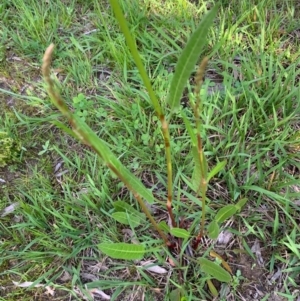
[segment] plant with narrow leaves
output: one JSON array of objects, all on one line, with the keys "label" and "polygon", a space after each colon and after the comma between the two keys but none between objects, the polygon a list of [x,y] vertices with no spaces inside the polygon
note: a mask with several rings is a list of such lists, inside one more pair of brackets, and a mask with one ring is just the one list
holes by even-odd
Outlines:
[{"label": "plant with narrow leaves", "polygon": [[0,167],[3,167],[17,159],[21,151],[21,143],[17,140],[10,137],[8,133],[0,131]]},{"label": "plant with narrow leaves", "polygon": [[[150,212],[144,201],[153,204],[156,200],[152,193],[125,167],[113,153],[105,142],[96,135],[78,114],[73,114],[63,100],[50,76],[50,66],[54,45],[50,45],[45,53],[43,61],[43,73],[51,100],[68,120],[72,128],[72,135],[85,144],[91,147],[102,159],[106,165],[130,190],[138,202],[143,213],[136,210],[125,201],[118,201],[114,203],[114,212],[112,216],[116,221],[135,228],[147,217],[168,248],[173,252],[176,246],[183,245],[183,242],[192,242],[188,244],[190,251],[188,255],[192,256],[193,250],[197,250],[202,237],[206,234],[205,223],[206,194],[209,180],[221,171],[227,162],[220,162],[209,172],[202,144],[201,134],[200,106],[201,108],[200,91],[208,59],[204,58],[198,69],[195,80],[196,84],[194,89],[195,101],[191,101],[195,120],[195,126],[193,126],[183,111],[179,110],[182,94],[188,79],[194,69],[200,53],[205,45],[207,33],[217,12],[217,6],[212,9],[203,19],[196,30],[192,35],[178,60],[173,78],[171,82],[167,102],[171,110],[167,119],[164,111],[159,102],[153,89],[149,78],[143,65],[134,40],[130,32],[120,6],[116,0],[109,0],[114,12],[145,86],[154,109],[160,122],[164,139],[167,169],[167,197],[166,206],[170,222],[169,227],[165,222],[157,223]],[[191,179],[185,179],[189,186],[202,201],[202,214],[199,234],[194,235],[191,229],[185,229],[178,221],[180,217],[174,213],[172,208],[173,190],[173,182],[169,126],[170,120],[174,112],[180,112],[190,137],[195,168]],[[147,248],[142,244],[112,243],[102,243],[98,246],[102,252],[114,258],[131,260],[143,258]],[[221,265],[204,258],[196,260],[202,271],[211,277],[224,282],[231,282],[230,267],[216,254],[215,258],[221,259]],[[207,234],[212,238],[218,237],[219,231],[219,225],[239,211],[247,200],[243,199],[234,205],[227,205],[219,210],[207,228]],[[214,297],[218,292],[209,278],[207,284]],[[57,124],[61,128],[70,132],[68,128],[61,124]],[[177,291],[182,295],[182,291],[175,290],[173,294],[177,296]]]}]

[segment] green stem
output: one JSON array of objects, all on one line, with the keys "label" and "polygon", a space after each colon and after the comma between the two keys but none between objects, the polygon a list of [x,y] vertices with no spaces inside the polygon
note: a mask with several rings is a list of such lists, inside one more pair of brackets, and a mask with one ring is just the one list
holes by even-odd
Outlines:
[{"label": "green stem", "polygon": [[200,231],[196,239],[197,247],[201,239],[204,235],[205,221],[205,214],[206,214],[205,210],[206,202],[207,180],[203,148],[201,136],[201,123],[199,113],[200,104],[201,104],[200,92],[206,68],[208,62],[208,58],[206,56],[202,61],[197,71],[195,80],[196,84],[195,88],[196,102],[194,106],[194,113],[197,132],[197,148],[199,157],[201,174],[201,179],[199,187],[197,193],[201,192],[202,207],[202,213]]},{"label": "green stem", "polygon": [[119,178],[128,188],[133,194],[137,200],[142,210],[150,221],[155,229],[159,234],[164,241],[167,246],[171,246],[171,242],[169,241],[167,237],[162,230],[161,230],[151,214],[144,202],[140,196],[133,188],[128,182],[119,172],[113,165],[109,164],[106,165],[119,177]]},{"label": "green stem", "polygon": [[172,201],[173,195],[172,188],[173,184],[172,179],[172,160],[171,156],[170,137],[168,128],[168,124],[166,120],[164,115],[161,115],[160,118],[162,126],[163,135],[165,144],[166,159],[167,167],[167,193],[168,193],[166,206],[168,211],[169,216],[171,220],[172,226],[175,227],[177,226],[173,213],[172,208]]},{"label": "green stem", "polygon": [[176,225],[175,219],[172,210],[172,185],[173,187],[172,178],[171,149],[170,146],[170,137],[168,125],[164,115],[163,110],[153,90],[151,83],[137,49],[135,41],[131,34],[121,8],[117,0],[110,0],[110,2],[121,29],[125,37],[128,46],[131,52],[133,58],[138,69],[144,84],[148,92],[151,101],[155,111],[161,123],[163,135],[165,143],[165,147],[167,170],[167,187],[168,193],[166,206],[173,226],[174,228]]}]

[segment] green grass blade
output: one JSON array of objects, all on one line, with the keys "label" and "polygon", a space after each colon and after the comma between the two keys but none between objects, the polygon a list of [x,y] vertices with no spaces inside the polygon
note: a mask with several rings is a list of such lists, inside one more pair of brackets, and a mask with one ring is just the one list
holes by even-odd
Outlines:
[{"label": "green grass blade", "polygon": [[281,196],[276,193],[265,189],[255,185],[248,186],[244,185],[246,186],[241,186],[241,189],[251,190],[256,191],[262,194],[267,196],[272,199],[276,201],[278,206],[282,209],[285,214],[290,220],[296,228],[300,231],[300,227],[299,226],[295,220],[290,214],[290,213],[285,210],[284,207],[291,205],[292,207],[293,205],[295,206],[292,201],[286,198]]},{"label": "green grass blade", "polygon": [[130,244],[124,243],[102,243],[98,245],[98,246],[101,251],[102,252],[110,257],[115,259],[134,260],[138,260],[143,258],[145,251],[145,249],[143,245]]},{"label": "green grass blade", "polygon": [[193,33],[183,51],[178,61],[176,66],[174,75],[171,83],[167,101],[173,111],[179,108],[180,101],[184,88],[191,73],[194,69],[198,59],[201,54],[202,49],[206,43],[206,38],[209,28],[212,24],[215,17],[218,9],[218,5],[216,5],[203,19],[194,33]]},{"label": "green grass blade", "polygon": [[57,127],[61,129],[66,133],[72,137],[76,139],[77,139],[77,137],[72,130],[65,125],[59,121],[57,120],[52,121],[50,122],[55,125]]},{"label": "green grass blade", "polygon": [[223,169],[226,165],[227,161],[226,160],[224,161],[219,162],[219,163],[209,172],[207,180],[208,182],[211,179],[222,170],[223,170]]}]

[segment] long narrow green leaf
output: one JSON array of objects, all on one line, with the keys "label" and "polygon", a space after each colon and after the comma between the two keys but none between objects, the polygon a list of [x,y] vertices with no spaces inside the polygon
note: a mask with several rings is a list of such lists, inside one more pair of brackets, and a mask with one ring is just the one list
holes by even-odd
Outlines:
[{"label": "long narrow green leaf", "polygon": [[174,75],[171,83],[167,101],[171,108],[174,112],[178,108],[180,104],[180,100],[185,86],[189,77],[194,69],[203,47],[206,43],[206,38],[209,28],[212,24],[215,17],[218,9],[218,5],[216,5],[202,20],[195,32],[193,33],[183,51],[178,61],[176,66]]},{"label": "long narrow green leaf", "polygon": [[207,163],[205,155],[203,157],[203,166],[204,174],[203,176],[202,173],[202,168],[201,164],[197,147],[193,147],[192,150],[193,157],[194,161],[194,169],[192,177],[192,183],[194,191],[197,192],[199,189],[202,178],[204,176],[205,180],[207,177]]},{"label": "long narrow green leaf", "polygon": [[[123,165],[117,158],[110,149],[105,141],[104,141],[97,136],[88,125],[75,115],[72,115],[72,119],[77,126],[78,130],[74,130],[79,140],[89,144],[97,153],[104,161],[108,165],[112,165],[125,180],[126,178],[126,185],[128,185],[129,189],[133,190],[143,197],[146,201],[150,203],[154,203],[154,198],[150,190],[147,189],[138,178],[137,178],[126,168]],[[84,140],[80,133],[85,133]]]},{"label": "long narrow green leaf", "polygon": [[201,168],[201,164],[197,147],[196,146],[192,148],[192,152],[194,161],[194,168],[192,176],[192,186],[194,191],[197,192],[199,189],[201,183],[202,177]]},{"label": "long narrow green leaf", "polygon": [[59,121],[57,120],[52,121],[50,122],[55,125],[57,127],[61,129],[69,135],[74,138],[78,138],[77,137],[72,130],[65,125]]},{"label": "long narrow green leaf", "polygon": [[[292,238],[286,234],[286,238],[288,239],[288,242],[285,242],[284,240],[283,244],[287,246],[298,258],[300,261],[300,251],[299,253],[300,248],[300,244],[296,244],[295,241],[296,240]],[[294,231],[295,234],[295,227],[291,234],[292,235]]]},{"label": "long narrow green leaf", "polygon": [[99,249],[105,254],[112,258],[116,259],[133,260],[137,260],[142,259],[145,253],[145,249],[143,245],[139,245],[123,243],[102,243],[98,245]]},{"label": "long narrow green leaf", "polygon": [[[193,202],[199,206],[202,207],[202,202],[196,197],[189,193],[184,190],[182,190],[182,194],[186,196],[189,200]],[[205,212],[207,212],[211,214],[215,214],[215,210],[214,212],[210,207],[206,205],[205,208]],[[182,177],[183,180],[192,190],[193,188],[191,184],[186,178]]]},{"label": "long narrow green leaf", "polygon": [[170,233],[174,236],[179,238],[188,239],[190,237],[190,233],[187,230],[179,228],[175,227],[177,228],[172,228],[170,231]]},{"label": "long narrow green leaf", "polygon": [[220,162],[209,172],[208,177],[207,181],[208,179],[208,181],[221,171],[225,166],[227,162],[226,160]]},{"label": "long narrow green leaf", "polygon": [[197,147],[197,138],[193,128],[190,121],[188,119],[184,112],[185,111],[182,111],[180,112],[182,117],[185,124],[185,126],[191,139],[193,147]]},{"label": "long narrow green leaf", "polygon": [[204,258],[200,258],[199,261],[201,266],[201,270],[214,278],[222,282],[226,282],[227,283],[231,281],[231,277],[229,273],[222,268],[222,267],[211,261]]},{"label": "long narrow green leaf", "polygon": [[218,295],[218,292],[212,281],[209,279],[207,281],[208,286],[210,291],[214,298],[215,296],[215,299]]},{"label": "long narrow green leaf", "polygon": [[128,46],[131,52],[133,58],[141,76],[144,84],[148,92],[150,99],[155,110],[159,117],[162,115],[162,110],[158,100],[153,90],[150,80],[148,76],[137,49],[135,41],[131,34],[121,8],[117,0],[110,0],[111,5],[115,14],[116,18],[125,37]]},{"label": "long narrow green leaf", "polygon": [[282,196],[274,192],[270,191],[267,190],[261,187],[255,185],[247,186],[246,185],[240,187],[241,189],[250,190],[256,191],[264,195],[265,195],[274,200],[276,200],[278,206],[282,209],[284,213],[290,220],[296,228],[300,231],[300,227],[299,226],[295,220],[285,208],[287,205],[294,206],[293,202],[289,199]]}]

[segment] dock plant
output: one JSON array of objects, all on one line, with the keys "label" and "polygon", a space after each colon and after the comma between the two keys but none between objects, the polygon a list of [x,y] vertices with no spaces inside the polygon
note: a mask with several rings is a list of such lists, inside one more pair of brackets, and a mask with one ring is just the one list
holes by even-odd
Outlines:
[{"label": "dock plant", "polygon": [[[201,103],[200,92],[209,58],[203,56],[196,72],[194,88],[189,103],[193,111],[194,123],[187,117],[180,103],[186,84],[202,54],[207,42],[207,34],[218,11],[218,6],[214,7],[205,15],[197,28],[189,39],[178,60],[170,85],[165,107],[157,97],[137,49],[135,41],[130,31],[121,8],[116,0],[109,1],[125,38],[133,59],[140,74],[143,83],[148,93],[149,99],[160,123],[164,140],[167,183],[166,210],[166,219],[169,223],[156,221],[148,206],[158,201],[151,191],[145,187],[141,180],[128,170],[116,156],[105,141],[98,137],[94,131],[87,125],[83,119],[71,110],[64,100],[50,74],[50,68],[54,47],[53,43],[48,47],[44,55],[42,70],[48,93],[53,103],[67,119],[72,131],[65,125],[58,125],[63,129],[96,152],[108,169],[123,182],[140,205],[141,213],[125,202],[119,200],[114,203],[114,212],[111,216],[118,222],[135,227],[139,226],[146,217],[160,237],[163,243],[156,247],[177,258],[184,255],[191,260],[178,260],[174,265],[181,265],[196,264],[201,272],[206,276],[208,286],[212,295],[216,296],[218,292],[211,279],[216,279],[222,282],[231,282],[231,270],[228,264],[215,252],[202,252],[203,256],[198,257],[199,249],[204,247],[201,243],[203,237],[207,236],[214,240],[218,237],[220,230],[220,225],[239,211],[245,203],[247,199],[241,199],[235,204],[228,204],[217,211],[212,218],[206,219],[206,208],[208,208],[206,197],[209,181],[225,167],[226,161],[219,162],[209,171],[201,136],[203,132],[201,121]],[[171,137],[169,125],[175,115],[181,117],[189,135],[191,150],[194,162],[194,169],[190,176],[185,177],[188,186],[194,192],[194,197],[187,201],[193,203],[195,198],[200,199],[199,226],[192,222],[191,227],[187,227],[180,216],[180,207],[173,208],[174,192],[173,182]],[[99,244],[99,248],[104,254],[116,259],[131,260],[141,260],[147,253],[153,251],[146,248],[147,241],[138,244],[119,242],[104,242]],[[172,295],[180,294],[184,298],[184,292],[176,289]],[[217,260],[213,261],[208,258],[208,254]]]}]

